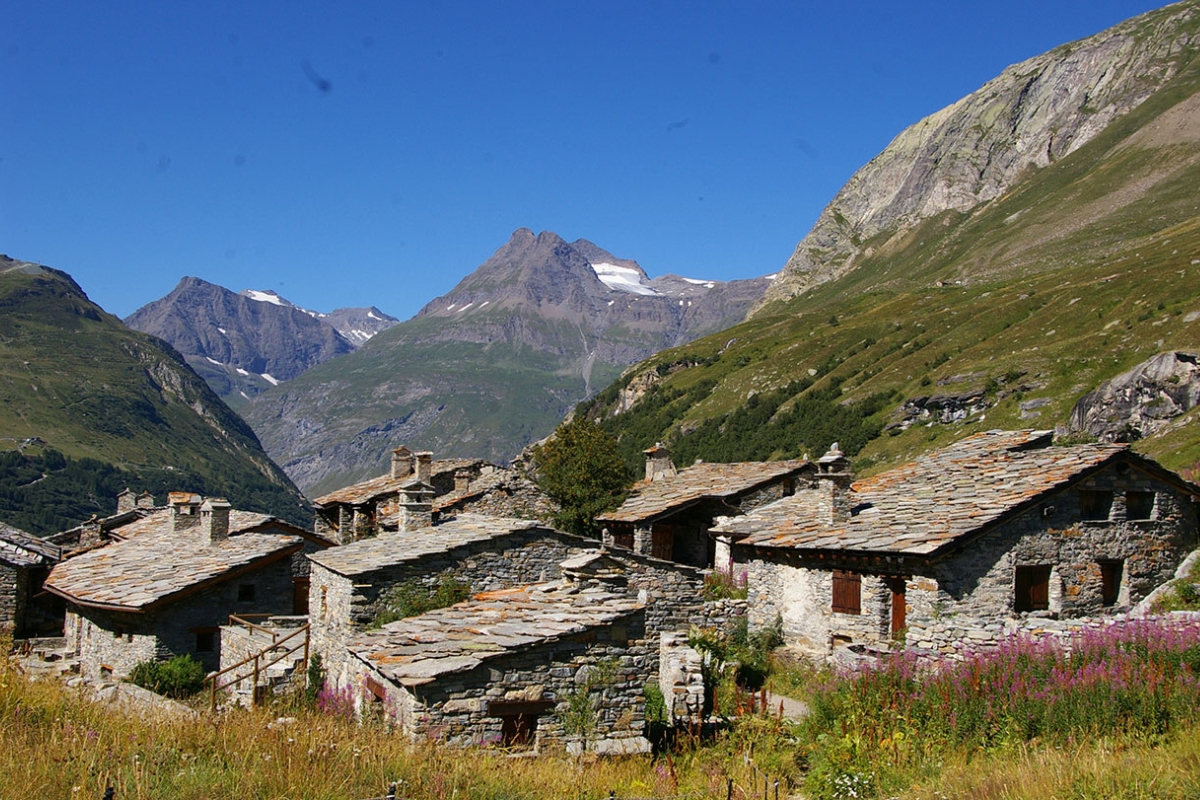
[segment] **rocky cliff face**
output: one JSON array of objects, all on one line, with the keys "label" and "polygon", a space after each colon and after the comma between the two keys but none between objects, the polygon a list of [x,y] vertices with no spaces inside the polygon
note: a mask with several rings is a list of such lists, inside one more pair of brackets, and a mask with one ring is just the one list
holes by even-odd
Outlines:
[{"label": "rocky cliff face", "polygon": [[1007,193],[1028,170],[1046,167],[1079,149],[1170,81],[1189,57],[1196,36],[1192,22],[1200,13],[1195,3],[1180,3],[1129,21],[1090,38],[1061,47],[1011,67],[977,91],[901,132],[884,151],[857,172],[834,198],[802,241],[758,307],[789,298],[853,270],[861,259],[925,220],[947,211],[968,212]]},{"label": "rocky cliff face", "polygon": [[355,353],[318,366],[293,381],[261,395],[243,411],[275,459],[310,494],[384,471],[388,451],[399,443],[433,451],[440,457],[469,456],[507,462],[524,446],[547,435],[574,405],[617,376],[623,368],[660,350],[723,328],[741,319],[769,283],[764,279],[724,283],[667,276],[651,280],[636,262],[616,257],[584,239],[569,243],[553,233],[519,229],[496,253],[446,295],[427,304],[414,318],[381,333]]}]

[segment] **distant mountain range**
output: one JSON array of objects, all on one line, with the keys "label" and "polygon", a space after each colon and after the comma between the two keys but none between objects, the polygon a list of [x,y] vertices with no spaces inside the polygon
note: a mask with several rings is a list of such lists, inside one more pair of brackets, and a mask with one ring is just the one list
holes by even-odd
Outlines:
[{"label": "distant mountain range", "polygon": [[294,485],[265,454],[250,427],[226,406],[175,350],[158,339],[130,329],[94,304],[67,273],[0,255],[0,519],[31,533],[44,534],[77,524],[93,513],[112,513],[120,490],[150,491],[163,503],[167,492],[178,490],[227,497],[235,506],[269,512],[306,526],[312,521],[305,502]]},{"label": "distant mountain range", "polygon": [[652,280],[635,261],[618,258],[585,239],[569,243],[553,233],[520,229],[490,258],[446,295],[427,304],[415,317],[378,334],[357,351],[322,363],[288,382],[263,392],[241,410],[274,458],[307,492],[321,492],[385,470],[389,450],[400,443],[435,451],[439,457],[472,456],[506,462],[526,445],[547,435],[574,405],[613,380],[624,368],[660,350],[724,328],[742,319],[770,284],[767,278],[727,282],[664,276]]},{"label": "distant mountain range", "polygon": [[293,378],[315,365],[350,352],[399,320],[372,307],[339,309],[326,315],[297,307],[272,291],[247,290],[237,293],[194,277],[185,277],[168,296],[143,306],[125,319],[126,326],[164,339],[179,351],[198,374],[234,408],[266,389]]}]

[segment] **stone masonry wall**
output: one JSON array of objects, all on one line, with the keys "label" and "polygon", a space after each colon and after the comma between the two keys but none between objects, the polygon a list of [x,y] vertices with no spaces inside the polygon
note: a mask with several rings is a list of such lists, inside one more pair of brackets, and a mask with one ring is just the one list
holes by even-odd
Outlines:
[{"label": "stone masonry wall", "polygon": [[23,571],[10,564],[0,563],[0,633],[13,634],[20,625],[24,614],[23,602],[24,593],[21,585],[21,575]]}]

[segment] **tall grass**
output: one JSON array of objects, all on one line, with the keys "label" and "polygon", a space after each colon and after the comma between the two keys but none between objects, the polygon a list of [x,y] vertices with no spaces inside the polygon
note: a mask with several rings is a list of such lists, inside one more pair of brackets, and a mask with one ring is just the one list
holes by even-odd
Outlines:
[{"label": "tall grass", "polygon": [[1078,634],[1068,642],[1014,638],[993,650],[977,653],[962,661],[922,662],[910,654],[899,654],[870,667],[834,678],[811,697],[812,714],[807,723],[805,754],[810,767],[809,788],[816,796],[868,796],[889,782],[905,782],[954,754],[1017,750],[1031,744],[1062,747],[1119,737],[1121,741],[1161,742],[1178,730],[1193,730],[1200,721],[1200,624],[1132,621]]}]

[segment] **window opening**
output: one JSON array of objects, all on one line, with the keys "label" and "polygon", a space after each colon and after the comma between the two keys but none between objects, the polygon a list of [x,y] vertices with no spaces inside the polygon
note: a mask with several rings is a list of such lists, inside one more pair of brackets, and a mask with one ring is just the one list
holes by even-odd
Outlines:
[{"label": "window opening", "polygon": [[1149,520],[1152,516],[1155,504],[1155,493],[1148,491],[1128,491],[1125,496],[1126,500],[1126,518],[1130,520]]},{"label": "window opening", "polygon": [[1083,520],[1096,521],[1105,521],[1109,519],[1113,498],[1113,493],[1109,491],[1082,490],[1079,492],[1081,507],[1081,516]]}]

